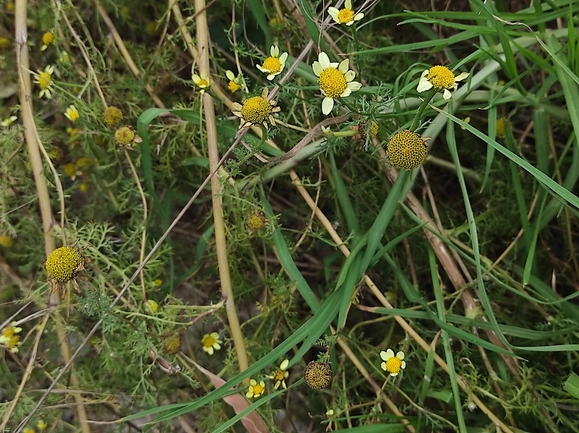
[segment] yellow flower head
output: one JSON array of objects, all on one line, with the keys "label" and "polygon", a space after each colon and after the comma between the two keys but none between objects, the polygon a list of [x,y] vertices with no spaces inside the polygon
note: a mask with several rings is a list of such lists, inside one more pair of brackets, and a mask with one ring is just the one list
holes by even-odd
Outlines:
[{"label": "yellow flower head", "polygon": [[77,272],[82,269],[82,259],[80,254],[74,249],[68,246],[64,246],[54,250],[48,257],[45,263],[45,267],[50,278],[56,282],[65,283],[73,279],[76,273]]},{"label": "yellow flower head", "polygon": [[266,58],[262,65],[255,65],[261,72],[268,74],[267,79],[271,81],[275,76],[279,74],[283,71],[288,54],[284,52],[280,57],[279,47],[272,45],[270,49],[270,57]]},{"label": "yellow flower head", "polygon": [[426,157],[428,148],[425,138],[414,132],[407,130],[402,130],[393,135],[387,144],[387,152],[389,160],[395,167],[406,170],[410,170],[419,167],[424,161]]},{"label": "yellow flower head", "polygon": [[122,126],[116,130],[114,136],[115,140],[119,145],[123,146],[130,147],[142,142],[141,137],[137,135],[132,127],[128,126]]},{"label": "yellow flower head", "polygon": [[496,136],[500,138],[504,138],[506,135],[506,126],[508,122],[508,119],[504,117],[500,117],[496,122]]},{"label": "yellow flower head", "polygon": [[464,72],[455,77],[454,73],[449,68],[439,65],[423,71],[417,87],[417,92],[421,93],[429,90],[433,88],[438,92],[443,92],[443,97],[446,101],[452,97],[450,90],[456,90],[459,82],[465,79],[469,76],[469,73]]},{"label": "yellow flower head", "polygon": [[251,379],[250,381],[250,385],[246,394],[247,399],[248,398],[259,398],[264,393],[265,389],[265,385],[264,381],[262,381],[258,383],[255,379]]},{"label": "yellow flower head", "polygon": [[102,116],[105,124],[110,127],[115,127],[119,125],[123,118],[123,114],[121,110],[116,107],[112,106],[105,109]]},{"label": "yellow flower head", "polygon": [[289,365],[289,360],[285,359],[281,364],[278,370],[277,370],[271,375],[267,376],[268,379],[276,380],[274,387],[277,390],[281,385],[285,390],[287,387],[285,380],[289,375],[287,369]]},{"label": "yellow flower head", "polygon": [[240,89],[243,83],[243,79],[241,75],[240,73],[240,75],[236,77],[232,71],[228,70],[226,72],[226,76],[229,80],[228,86],[229,86],[229,91],[234,92]]},{"label": "yellow flower head", "polygon": [[352,92],[360,89],[363,84],[353,81],[355,77],[355,72],[349,69],[349,59],[345,59],[340,63],[334,62],[330,62],[328,55],[321,51],[317,60],[312,65],[313,71],[318,78],[318,82],[321,91],[325,97],[322,103],[322,112],[325,116],[332,111],[334,104],[334,99],[340,97],[348,97]]},{"label": "yellow flower head", "polygon": [[158,310],[158,303],[152,300],[148,300],[146,306],[147,309],[153,313],[156,313]]},{"label": "yellow flower head", "polygon": [[203,350],[209,354],[209,355],[213,355],[215,350],[220,350],[222,342],[219,337],[219,333],[214,332],[210,334],[205,334],[202,339]]},{"label": "yellow flower head", "polygon": [[79,117],[79,113],[75,106],[71,105],[66,109],[65,116],[70,120],[73,122],[75,122]]},{"label": "yellow flower head", "polygon": [[21,332],[22,328],[16,326],[15,322],[12,322],[9,326],[3,329],[0,336],[0,344],[4,345],[8,347],[12,353],[17,353],[19,349],[17,348],[21,345],[20,338],[17,334]]},{"label": "yellow flower head", "polygon": [[45,430],[47,427],[48,426],[47,423],[42,420],[39,420],[37,424],[37,428],[41,431]]},{"label": "yellow flower head", "polygon": [[35,433],[34,429],[32,428],[25,428],[23,431],[23,433]]},{"label": "yellow flower head", "polygon": [[247,224],[248,230],[250,234],[255,231],[261,230],[263,228],[269,225],[269,223],[267,219],[261,211],[253,211],[248,215],[247,220]]},{"label": "yellow flower head", "polygon": [[310,388],[315,389],[320,389],[328,387],[330,384],[332,376],[331,370],[327,363],[316,361],[311,361],[307,366],[304,373],[304,379],[306,383]]},{"label": "yellow flower head", "polygon": [[14,241],[12,237],[8,235],[0,235],[0,245],[4,247],[9,248],[13,245]]},{"label": "yellow flower head", "polygon": [[364,13],[359,13],[355,14],[352,8],[352,0],[346,0],[343,8],[339,10],[334,7],[329,7],[328,12],[335,22],[339,24],[345,24],[350,27],[356,21],[360,20],[364,17]]},{"label": "yellow flower head", "polygon": [[200,93],[203,94],[205,90],[206,89],[210,87],[211,83],[211,79],[203,72],[202,71],[200,76],[196,74],[192,74],[192,80],[196,86],[200,88],[201,89]]},{"label": "yellow flower head", "polygon": [[383,361],[385,361],[381,363],[381,368],[385,371],[389,372],[391,376],[396,377],[406,366],[404,359],[404,354],[401,350],[395,356],[392,349],[388,349],[387,351],[381,351],[380,356]]},{"label": "yellow flower head", "polygon": [[52,83],[53,83],[52,76],[54,72],[54,66],[49,64],[44,71],[38,71],[38,75],[35,79],[35,82],[40,86],[41,90],[39,94],[41,98],[45,96],[47,99],[51,99]]},{"label": "yellow flower head", "polygon": [[55,35],[51,32],[45,32],[42,37],[42,40],[43,44],[41,47],[41,51],[43,51],[47,49],[49,45],[53,44],[55,40]]},{"label": "yellow flower head", "polygon": [[178,332],[174,334],[169,336],[165,338],[163,346],[163,352],[170,355],[174,355],[180,351],[182,342],[181,340],[181,336]]},{"label": "yellow flower head", "polygon": [[252,125],[262,124],[267,128],[268,126],[267,121],[269,120],[272,125],[274,125],[273,113],[279,112],[280,108],[276,106],[276,101],[267,101],[268,89],[264,87],[261,96],[254,96],[247,99],[243,104],[235,103],[233,105],[234,109],[233,114],[241,118],[240,129]]},{"label": "yellow flower head", "polygon": [[0,48],[2,49],[6,49],[11,47],[12,43],[9,38],[4,37],[0,37]]}]

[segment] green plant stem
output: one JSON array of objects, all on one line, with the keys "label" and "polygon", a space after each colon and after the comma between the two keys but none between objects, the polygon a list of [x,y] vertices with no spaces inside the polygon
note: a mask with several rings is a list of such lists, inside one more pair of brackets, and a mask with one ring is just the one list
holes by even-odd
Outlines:
[{"label": "green plant stem", "polygon": [[436,90],[432,89],[426,95],[425,99],[424,100],[420,106],[416,114],[412,124],[409,130],[413,132],[418,128],[420,120],[426,108],[436,93]]}]

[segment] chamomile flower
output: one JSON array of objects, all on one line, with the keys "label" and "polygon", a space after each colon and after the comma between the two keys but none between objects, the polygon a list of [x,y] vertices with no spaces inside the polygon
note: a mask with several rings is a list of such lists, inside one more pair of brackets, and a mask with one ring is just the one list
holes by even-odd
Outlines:
[{"label": "chamomile flower", "polygon": [[158,310],[158,303],[153,300],[148,300],[146,304],[145,303],[145,308],[149,311],[153,313],[156,313]]},{"label": "chamomile flower", "polygon": [[259,384],[255,379],[251,379],[250,381],[250,385],[246,394],[247,399],[248,398],[258,398],[262,396],[265,390],[265,385],[264,381],[260,381]]},{"label": "chamomile flower", "polygon": [[53,79],[52,81],[52,75],[55,69],[53,65],[46,66],[45,71],[38,71],[38,75],[35,79],[35,82],[40,86],[41,90],[39,94],[40,98],[45,97],[50,100],[51,96]]},{"label": "chamomile flower", "polygon": [[115,131],[114,138],[118,145],[123,146],[127,148],[131,148],[137,144],[142,143],[142,138],[136,134],[135,130],[130,126],[122,126]]},{"label": "chamomile flower", "polygon": [[211,84],[211,79],[203,72],[201,72],[200,75],[194,74],[192,74],[192,80],[196,86],[200,88],[200,92],[202,95],[205,91],[205,89],[209,88]]},{"label": "chamomile flower", "polygon": [[11,116],[5,119],[0,122],[0,126],[5,127],[7,127],[11,125],[17,120],[17,116]]},{"label": "chamomile flower", "polygon": [[262,124],[267,128],[268,126],[267,121],[269,120],[272,125],[274,125],[273,113],[279,112],[280,108],[276,106],[276,101],[267,101],[268,89],[264,87],[261,96],[254,96],[245,100],[243,104],[233,103],[233,114],[241,118],[240,129],[252,125]]},{"label": "chamomile flower", "polygon": [[340,10],[334,7],[329,7],[328,12],[335,22],[339,24],[345,24],[350,27],[355,21],[359,21],[364,17],[364,13],[359,13],[355,14],[352,8],[352,0],[346,0],[343,8]]},{"label": "chamomile flower", "polygon": [[233,93],[240,89],[243,83],[243,79],[241,75],[241,74],[236,77],[232,71],[228,70],[226,72],[226,76],[229,80],[228,87],[229,85],[229,90]]},{"label": "chamomile flower", "polygon": [[65,115],[70,121],[75,122],[77,121],[79,117],[79,113],[75,106],[71,105],[66,109]]},{"label": "chamomile flower", "polygon": [[438,65],[424,71],[423,71],[417,87],[417,92],[421,93],[429,90],[433,88],[438,92],[442,92],[445,100],[451,99],[452,95],[451,90],[456,90],[459,82],[465,79],[470,75],[466,71],[456,76],[448,67]]},{"label": "chamomile flower", "polygon": [[280,51],[278,46],[272,45],[270,49],[270,57],[266,58],[262,65],[255,65],[261,72],[268,74],[267,79],[271,81],[275,76],[279,74],[283,71],[288,54],[284,52],[280,56]]},{"label": "chamomile flower", "polygon": [[18,335],[22,330],[22,328],[15,326],[15,322],[12,322],[9,326],[3,329],[0,335],[0,344],[4,345],[8,347],[12,353],[17,353],[21,344],[20,340],[20,336]]},{"label": "chamomile flower", "polygon": [[383,361],[385,361],[381,363],[381,368],[385,371],[389,372],[390,376],[394,377],[398,375],[406,366],[404,359],[404,353],[400,350],[395,356],[392,349],[388,349],[387,351],[381,351],[380,356]]},{"label": "chamomile flower", "polygon": [[289,360],[285,359],[281,364],[278,370],[277,370],[271,375],[267,376],[268,379],[276,380],[274,387],[277,390],[281,385],[285,390],[287,387],[285,380],[289,375],[287,369],[289,365]]},{"label": "chamomile flower", "polygon": [[48,47],[50,45],[54,43],[55,39],[55,35],[51,32],[45,32],[42,37],[42,40],[43,44],[41,47],[41,51],[45,51]]},{"label": "chamomile flower", "polygon": [[312,66],[313,71],[318,78],[318,82],[321,91],[325,97],[322,103],[322,112],[325,116],[332,111],[334,104],[334,99],[340,97],[348,97],[352,92],[360,89],[363,84],[353,81],[355,77],[355,72],[349,69],[349,59],[345,59],[340,63],[334,62],[330,62],[328,55],[321,51],[318,57],[318,61],[314,61]]},{"label": "chamomile flower", "polygon": [[215,350],[220,350],[222,341],[220,339],[218,333],[214,332],[210,334],[205,334],[202,339],[203,350],[209,354],[209,355],[213,355]]}]

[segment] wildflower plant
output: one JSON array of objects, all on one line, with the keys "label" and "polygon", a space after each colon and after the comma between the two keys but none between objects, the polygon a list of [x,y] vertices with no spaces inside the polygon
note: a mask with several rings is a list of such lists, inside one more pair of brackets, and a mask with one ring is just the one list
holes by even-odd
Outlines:
[{"label": "wildflower plant", "polygon": [[[241,430],[238,421],[253,423],[255,432],[283,430],[279,409],[299,396],[300,404],[290,404],[292,423],[335,431],[392,423],[422,431],[496,429],[502,431],[575,431],[579,417],[562,385],[576,366],[578,311],[574,296],[579,273],[577,226],[579,159],[575,141],[579,134],[575,2],[538,0],[530,9],[522,2],[448,2],[448,10],[439,10],[440,2],[416,0],[413,11],[401,11],[394,2],[331,1],[267,2],[171,2],[170,13],[151,0],[118,3],[79,0],[54,9],[54,2],[36,2],[25,17],[12,1],[3,2],[0,35],[0,181],[0,347],[1,431],[68,431],[111,419],[109,395],[123,396],[115,405],[127,424],[145,418],[159,431],[172,431],[179,415],[202,431]],[[80,238],[84,249],[69,243]]]},{"label": "wildflower plant", "polygon": [[317,59],[312,65],[313,72],[318,78],[318,83],[321,91],[324,96],[322,103],[322,113],[327,116],[332,110],[334,106],[334,99],[341,97],[347,97],[354,91],[358,90],[362,87],[361,83],[354,81],[355,76],[355,72],[349,69],[349,59],[344,59],[341,63],[331,62],[327,54],[321,51]]}]

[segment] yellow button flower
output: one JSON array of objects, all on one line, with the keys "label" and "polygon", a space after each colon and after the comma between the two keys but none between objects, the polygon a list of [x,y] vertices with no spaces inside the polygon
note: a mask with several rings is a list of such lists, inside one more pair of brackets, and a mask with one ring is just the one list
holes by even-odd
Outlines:
[{"label": "yellow button flower", "polygon": [[17,334],[22,331],[22,327],[17,327],[15,322],[12,322],[9,326],[3,329],[0,338],[0,344],[4,345],[8,347],[12,353],[17,353],[19,349],[18,347],[21,345],[20,338]]},{"label": "yellow button flower", "polygon": [[352,8],[352,0],[346,0],[343,8],[339,10],[334,7],[329,7],[328,12],[335,22],[339,24],[345,24],[350,27],[356,21],[360,20],[364,17],[364,13],[359,13],[355,14]]},{"label": "yellow button flower", "polygon": [[395,167],[406,170],[410,170],[419,167],[424,161],[427,155],[428,147],[426,143],[426,139],[414,132],[407,130],[402,130],[393,135],[387,144],[387,154],[390,161]]},{"label": "yellow button flower", "polygon": [[220,350],[222,341],[220,339],[218,333],[214,332],[210,334],[205,334],[202,339],[203,350],[209,354],[209,355],[213,355],[215,350]]},{"label": "yellow button flower", "polygon": [[381,368],[385,371],[389,372],[390,376],[394,377],[398,375],[406,366],[404,359],[404,354],[401,350],[395,356],[392,349],[388,349],[387,351],[381,351],[380,356],[383,361],[385,361],[381,363]]},{"label": "yellow button flower", "polygon": [[205,89],[209,88],[211,84],[211,79],[203,72],[201,72],[200,75],[194,74],[192,74],[192,80],[196,86],[200,88],[200,92],[202,95],[205,91]]},{"label": "yellow button flower", "polygon": [[77,121],[79,117],[79,113],[75,106],[71,105],[66,109],[65,115],[70,121],[75,122]]},{"label": "yellow button flower", "polygon": [[261,72],[268,74],[267,79],[271,81],[275,76],[279,74],[283,71],[288,54],[285,52],[280,55],[279,47],[272,45],[270,49],[270,57],[266,58],[263,65],[255,65]]},{"label": "yellow button flower", "polygon": [[349,59],[345,59],[340,63],[334,62],[330,62],[328,55],[321,51],[318,57],[318,61],[314,61],[312,66],[313,71],[318,78],[318,83],[322,92],[325,97],[322,103],[322,112],[325,116],[332,111],[334,104],[334,99],[340,97],[348,97],[352,92],[360,89],[363,84],[353,81],[355,77],[355,72],[349,69]]},{"label": "yellow button flower", "polygon": [[49,100],[51,98],[52,84],[53,83],[52,76],[54,72],[54,66],[49,64],[44,71],[38,71],[38,75],[35,79],[35,82],[40,86],[41,90],[39,94],[40,98],[45,97]]},{"label": "yellow button flower", "polygon": [[289,360],[285,359],[281,364],[278,370],[271,375],[267,376],[268,379],[276,380],[274,387],[277,390],[281,385],[285,390],[287,387],[285,380],[289,375],[287,369],[289,365]]},{"label": "yellow button flower", "polygon": [[51,32],[45,32],[42,37],[42,40],[43,44],[41,47],[41,51],[43,51],[47,49],[49,45],[53,44],[55,40],[55,35]]},{"label": "yellow button flower", "polygon": [[107,126],[111,127],[115,127],[119,125],[123,118],[123,114],[121,110],[114,106],[112,106],[105,109],[102,115],[103,120]]},{"label": "yellow button flower", "polygon": [[150,312],[155,313],[158,311],[158,303],[153,300],[148,300],[146,306],[146,307]]},{"label": "yellow button flower", "polygon": [[438,65],[424,71],[423,71],[417,87],[417,92],[421,93],[429,90],[433,88],[438,92],[443,92],[443,97],[446,101],[452,97],[450,90],[456,90],[459,82],[465,79],[470,75],[466,71],[456,76],[448,67]]},{"label": "yellow button flower", "polygon": [[247,399],[248,398],[259,398],[264,393],[265,389],[265,385],[264,381],[262,381],[258,383],[255,379],[251,379],[250,381],[250,385],[246,394]]},{"label": "yellow button flower", "polygon": [[276,106],[276,101],[267,101],[268,89],[264,88],[261,95],[248,98],[243,104],[233,103],[233,114],[241,118],[240,129],[252,125],[262,124],[267,128],[268,126],[267,121],[269,120],[272,125],[274,125],[273,113],[279,112],[280,108]]},{"label": "yellow button flower", "polygon": [[232,93],[240,89],[243,83],[243,79],[241,75],[240,73],[240,75],[236,77],[232,71],[228,70],[226,72],[226,77],[230,80],[228,84],[229,88],[229,89]]}]

